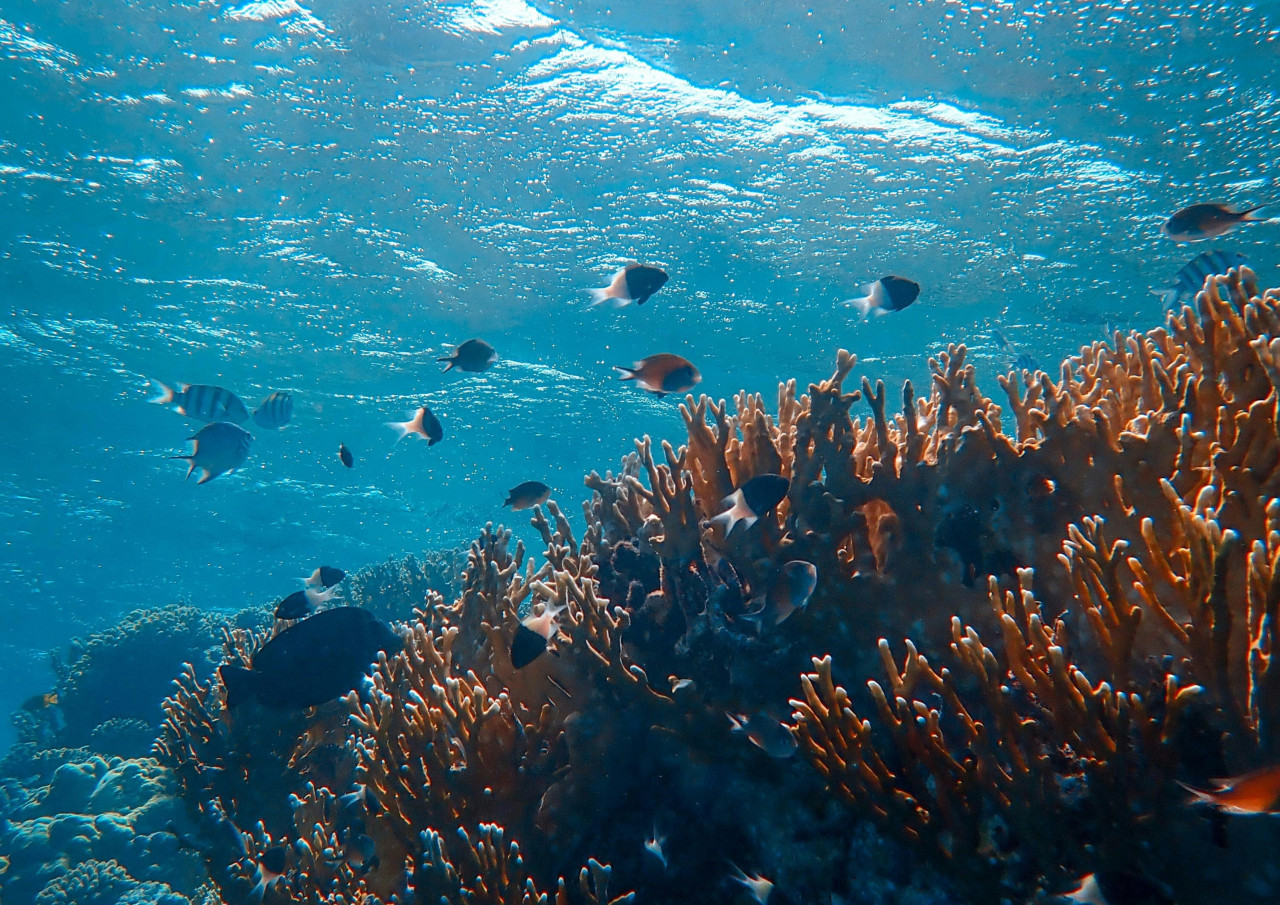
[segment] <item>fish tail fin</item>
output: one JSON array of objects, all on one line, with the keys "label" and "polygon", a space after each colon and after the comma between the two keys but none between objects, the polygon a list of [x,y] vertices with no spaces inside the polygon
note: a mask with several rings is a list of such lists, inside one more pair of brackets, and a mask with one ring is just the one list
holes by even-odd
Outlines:
[{"label": "fish tail fin", "polygon": [[166,405],[172,403],[176,397],[174,389],[159,381],[153,378],[149,380],[150,391],[155,394],[148,401],[152,403]]},{"label": "fish tail fin", "polygon": [[333,587],[319,591],[310,588],[305,592],[308,600],[314,606],[329,602],[339,596],[339,589],[335,586]]},{"label": "fish tail fin", "polygon": [[602,305],[612,308],[618,308],[623,307],[627,304],[627,300],[618,298],[611,293],[611,287],[604,288],[592,288],[588,290],[591,297],[591,307]]},{"label": "fish tail fin", "polygon": [[715,516],[708,520],[708,524],[712,526],[721,526],[724,536],[728,536],[732,531],[737,521],[732,510],[730,510]]},{"label": "fish tail fin", "polygon": [[613,366],[615,371],[619,372],[620,379],[624,381],[637,379],[637,372],[635,369],[621,366]]},{"label": "fish tail fin", "polygon": [[1216,802],[1212,794],[1195,788],[1180,781],[1178,783],[1183,789],[1189,793],[1191,797],[1187,800],[1186,804],[1190,805],[1203,804],[1216,805]]},{"label": "fish tail fin", "polygon": [[260,878],[256,884],[246,896],[245,901],[246,905],[261,905],[264,899],[266,886],[265,879]]},{"label": "fish tail fin", "polygon": [[456,359],[451,357],[445,357],[441,358],[436,358],[437,362],[448,362],[445,369],[443,369],[442,373],[446,373],[454,368],[456,363]]},{"label": "fish tail fin", "polygon": [[875,309],[878,313],[883,313],[882,309],[878,308],[874,291],[870,291],[867,295],[855,298],[845,300],[842,304],[846,306],[855,308],[864,319]]},{"label": "fish tail fin", "polygon": [[846,300],[844,304],[855,308],[864,318],[874,311],[876,315],[882,315],[887,313],[887,294],[881,281],[876,281],[865,286],[866,296]]},{"label": "fish tail fin", "polygon": [[385,426],[394,430],[397,434],[397,443],[413,432],[415,421],[411,420],[406,422],[385,422]]},{"label": "fish tail fin", "polygon": [[218,672],[225,689],[225,703],[228,709],[234,708],[255,695],[256,687],[255,677],[251,671],[245,668],[228,664],[219,667]]},{"label": "fish tail fin", "polygon": [[194,455],[187,456],[170,456],[166,458],[174,460],[180,460],[188,462],[188,471],[184,477],[184,481],[188,479],[195,469]]}]

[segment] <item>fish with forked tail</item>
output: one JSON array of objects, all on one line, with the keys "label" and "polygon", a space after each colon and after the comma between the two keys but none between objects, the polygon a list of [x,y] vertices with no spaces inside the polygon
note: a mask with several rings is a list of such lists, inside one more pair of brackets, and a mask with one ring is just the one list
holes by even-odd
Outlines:
[{"label": "fish with forked tail", "polygon": [[434,445],[443,438],[443,430],[440,422],[427,406],[423,405],[418,409],[413,418],[405,422],[387,422],[386,426],[396,431],[398,435],[397,442],[410,435],[420,437],[427,440],[429,446]]},{"label": "fish with forked tail", "polygon": [[635,380],[637,385],[660,398],[670,393],[681,393],[690,390],[701,381],[701,375],[697,368],[681,356],[669,353],[660,353],[645,358],[629,367],[615,366],[623,381]]},{"label": "fish with forked tail", "polygon": [[604,288],[590,290],[593,306],[603,304],[613,308],[623,307],[634,301],[637,306],[642,305],[669,281],[668,274],[659,268],[637,263],[633,263],[616,272],[609,286]]},{"label": "fish with forked tail", "polygon": [[785,563],[781,571],[773,580],[764,594],[752,602],[752,608],[741,618],[755,623],[759,629],[779,625],[797,610],[805,607],[817,586],[817,568],[812,564],[798,559]]},{"label": "fish with forked tail", "polygon": [[511,489],[506,500],[503,505],[512,507],[513,512],[528,509],[546,502],[550,497],[551,489],[548,485],[537,481],[526,481]]},{"label": "fish with forked tail", "polygon": [[757,475],[749,480],[732,494],[724,499],[721,505],[727,510],[709,520],[710,524],[722,526],[726,538],[740,521],[748,529],[760,518],[776,507],[785,498],[790,486],[788,478],[773,474]]},{"label": "fish with forked tail", "polygon": [[1182,784],[1193,797],[1190,803],[1203,803],[1208,804],[1226,813],[1242,815],[1251,814],[1280,813],[1280,763],[1235,778],[1214,780],[1215,790],[1204,791]]},{"label": "fish with forked tail", "polygon": [[290,620],[301,619],[314,611],[320,604],[329,602],[337,596],[337,588],[331,588],[320,590],[309,586],[303,590],[291,593],[281,600],[274,613],[275,619]]},{"label": "fish with forked tail", "polygon": [[250,418],[248,409],[235,393],[222,387],[198,384],[194,385],[180,384],[176,390],[153,378],[150,383],[156,394],[149,401],[156,404],[169,405],[176,411],[188,417],[207,422],[227,421],[240,423]]},{"label": "fish with forked tail", "polygon": [[193,451],[187,456],[172,456],[168,458],[188,461],[187,479],[198,467],[202,473],[197,483],[203,484],[222,474],[233,471],[241,466],[247,458],[253,439],[251,434],[238,426],[227,421],[217,421],[207,425],[188,439],[194,443]]},{"label": "fish with forked tail", "polygon": [[470,339],[455,348],[453,355],[439,358],[437,362],[448,362],[443,372],[447,372],[455,368],[462,371],[477,373],[485,371],[498,360],[498,356],[493,346],[481,339]]},{"label": "fish with forked tail", "polygon": [[545,652],[549,641],[559,631],[556,619],[567,606],[563,604],[553,608],[548,603],[540,614],[527,616],[517,627],[513,639],[510,655],[514,668],[521,669],[530,664]]},{"label": "fish with forked tail", "polygon": [[261,905],[267,891],[274,887],[283,877],[287,868],[287,848],[282,845],[275,845],[266,849],[262,854],[257,864],[258,872],[258,881],[247,895],[245,900],[248,905]]},{"label": "fish with forked tail", "polygon": [[337,568],[323,565],[316,568],[311,575],[301,580],[306,586],[318,588],[330,588],[344,580],[347,574],[344,570]]},{"label": "fish with forked tail", "polygon": [[887,275],[865,287],[866,296],[843,301],[844,305],[856,308],[864,317],[870,314],[880,316],[905,309],[916,301],[920,294],[920,285],[912,280],[892,275]]},{"label": "fish with forked tail", "polygon": [[1236,211],[1221,203],[1200,203],[1179,210],[1162,225],[1162,233],[1177,242],[1191,242],[1225,235],[1242,222],[1264,222],[1269,218],[1252,216],[1263,204]]}]

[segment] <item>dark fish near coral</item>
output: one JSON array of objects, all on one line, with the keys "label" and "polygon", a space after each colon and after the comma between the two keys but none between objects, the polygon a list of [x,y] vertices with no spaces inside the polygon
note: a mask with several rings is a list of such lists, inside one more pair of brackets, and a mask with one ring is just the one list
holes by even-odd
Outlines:
[{"label": "dark fish near coral", "polygon": [[507,498],[503,505],[509,506],[515,511],[524,510],[543,503],[548,500],[552,489],[547,485],[537,481],[526,481],[511,489]]},{"label": "dark fish near coral", "polygon": [[397,442],[410,435],[418,436],[427,439],[429,447],[443,439],[443,432],[442,425],[428,407],[424,405],[418,409],[413,419],[406,422],[387,422],[386,426],[391,428],[397,432],[398,436]]},{"label": "dark fish near coral", "polygon": [[325,588],[330,588],[344,580],[347,574],[343,569],[321,565],[311,575],[302,580],[308,587]]},{"label": "dark fish near coral", "polygon": [[514,635],[510,655],[514,668],[520,669],[530,664],[546,651],[548,642],[558,631],[556,617],[565,609],[564,605],[553,608],[547,604],[539,615],[530,615],[521,622]]},{"label": "dark fish near coral", "polygon": [[239,423],[244,421],[250,416],[247,407],[233,392],[224,388],[210,385],[195,385],[179,384],[178,391],[154,379],[150,382],[156,394],[149,401],[157,404],[170,405],[177,411],[189,417],[208,422],[229,421]]},{"label": "dark fish near coral", "polygon": [[701,374],[688,360],[678,355],[667,353],[661,353],[644,358],[630,367],[615,366],[623,381],[635,380],[639,386],[661,398],[669,393],[687,392],[701,381]]},{"label": "dark fish near coral", "polygon": [[638,305],[642,305],[668,281],[668,274],[657,267],[633,263],[618,271],[607,288],[590,290],[593,305],[605,304],[613,308],[622,308],[633,301]]},{"label": "dark fish near coral", "polygon": [[317,606],[334,598],[337,594],[336,588],[320,591],[310,588],[292,593],[285,597],[276,608],[274,615],[276,619],[291,620],[301,619],[314,611]]},{"label": "dark fish near coral", "polygon": [[292,394],[284,391],[277,391],[270,394],[252,413],[252,417],[255,423],[266,429],[280,429],[291,422],[294,406]]},{"label": "dark fish near coral", "polygon": [[1207,803],[1224,812],[1243,815],[1247,814],[1280,813],[1280,765],[1274,765],[1235,778],[1212,781],[1218,788],[1212,791],[1202,791],[1182,784],[1193,796],[1192,803]]},{"label": "dark fish near coral", "polygon": [[774,759],[785,759],[791,757],[797,749],[798,745],[794,736],[787,727],[766,714],[760,713],[750,716],[743,714],[736,715],[731,713],[728,716],[734,732],[744,734],[750,742]]},{"label": "dark fish near coral", "polygon": [[469,339],[457,347],[452,356],[438,358],[437,362],[449,362],[443,372],[456,368],[463,371],[477,373],[485,371],[498,360],[496,350],[488,343],[479,339]]},{"label": "dark fish near coral", "polygon": [[748,874],[743,871],[735,863],[729,862],[734,872],[730,875],[735,881],[746,888],[758,905],[767,905],[774,890],[774,884],[760,875]]},{"label": "dark fish near coral", "polygon": [[916,301],[920,293],[919,283],[897,276],[887,275],[865,287],[866,296],[847,300],[842,303],[857,309],[864,317],[871,313],[878,316],[904,309]]},{"label": "dark fish near coral", "polygon": [[203,472],[197,483],[203,484],[222,474],[232,471],[241,466],[247,458],[253,438],[250,433],[230,422],[217,421],[207,425],[187,440],[194,441],[193,452],[186,456],[173,456],[169,458],[187,461],[189,465],[187,479],[197,467]]},{"label": "dark fish near coral", "polygon": [[373,792],[368,788],[367,784],[357,784],[353,792],[337,797],[340,822],[367,814],[371,816],[378,816],[382,811],[381,803]]},{"label": "dark fish near coral", "polygon": [[1163,224],[1162,230],[1167,237],[1182,242],[1191,242],[1225,235],[1241,222],[1261,222],[1268,218],[1252,216],[1253,212],[1266,205],[1257,205],[1241,211],[1233,211],[1227,205],[1218,203],[1203,203],[1190,206],[1178,211]]},{"label": "dark fish near coral", "polygon": [[1169,890],[1162,885],[1140,874],[1128,871],[1102,870],[1082,878],[1078,887],[1073,891],[1063,894],[1063,898],[1075,905],[1175,905]]},{"label": "dark fish near coral", "polygon": [[1183,303],[1190,304],[1202,289],[1207,278],[1216,275],[1225,275],[1231,269],[1249,265],[1249,258],[1237,253],[1226,253],[1219,250],[1214,250],[1199,254],[1177,272],[1174,280],[1163,288],[1151,290],[1161,296],[1163,305],[1166,310],[1178,310]]},{"label": "dark fish near coral", "polygon": [[402,640],[388,625],[366,610],[356,607],[344,606],[321,611],[277,634],[253,656],[249,669],[224,664],[218,670],[226,690],[226,706],[233,709],[251,698],[268,707],[284,709],[300,709],[333,700],[357,687],[382,651],[391,656],[402,649]]},{"label": "dark fish near coral", "polygon": [[259,880],[255,886],[246,897],[246,905],[260,905],[264,898],[266,891],[274,886],[283,876],[287,867],[287,849],[282,845],[277,845],[269,848],[264,851],[257,865]]},{"label": "dark fish near coral", "polygon": [[722,506],[728,507],[726,511],[711,519],[709,523],[722,525],[725,536],[730,534],[739,521],[744,522],[747,528],[751,527],[758,519],[772,510],[786,497],[790,484],[789,479],[777,475],[767,474],[754,477],[732,494],[722,500]]},{"label": "dark fish near coral", "polygon": [[338,453],[341,463],[348,469],[353,468],[354,462],[353,456],[349,449],[343,444],[340,443]]},{"label": "dark fish near coral", "polygon": [[816,587],[818,575],[815,565],[804,561],[794,560],[786,563],[770,585],[766,593],[757,598],[753,607],[743,618],[756,623],[760,628],[779,625],[797,610],[806,606]]}]

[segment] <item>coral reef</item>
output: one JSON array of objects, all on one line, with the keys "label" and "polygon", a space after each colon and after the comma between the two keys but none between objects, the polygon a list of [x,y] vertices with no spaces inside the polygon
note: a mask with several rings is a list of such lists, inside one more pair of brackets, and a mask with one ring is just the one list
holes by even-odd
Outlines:
[{"label": "coral reef", "polygon": [[0,826],[0,899],[7,902],[67,903],[77,905],[163,903],[167,905],[185,905],[206,879],[199,857],[180,849],[179,839],[167,829],[170,825],[190,827],[173,775],[151,758],[128,760],[93,756],[83,761],[61,763],[44,786],[18,792],[6,807]]},{"label": "coral reef", "polygon": [[[57,744],[69,747],[90,746],[96,734],[109,748],[99,753],[132,753],[137,744],[126,744],[124,751],[117,751],[123,741],[124,720],[139,721],[151,727],[152,739],[162,717],[157,702],[165,696],[175,675],[185,661],[196,664],[203,670],[213,666],[207,651],[215,645],[220,619],[195,607],[180,603],[160,608],[134,611],[123,617],[117,625],[73,643],[67,659],[53,657],[58,707],[66,724],[56,733]],[[129,728],[135,735],[139,728],[135,721]]]},{"label": "coral reef", "polygon": [[466,549],[451,550],[423,552],[419,557],[411,554],[359,569],[347,577],[345,595],[350,603],[368,609],[386,620],[405,620],[413,618],[414,611],[422,607],[431,592],[453,600],[459,592],[459,582],[467,561]]},{"label": "coral reef", "polygon": [[[1279,295],[1260,295],[1251,272],[1211,278],[1196,303],[1161,328],[1090,345],[1052,374],[1003,375],[1003,406],[981,392],[963,345],[932,358],[928,396],[906,384],[896,415],[881,383],[845,390],[857,359],[842,350],[832,376],[800,393],[794,381],[780,386],[774,414],[758,395],[684,401],[685,445],[640,441],[617,473],[589,474],[581,538],[554,501],[533,510],[539,557],[492,525],[472,544],[458,591],[445,597],[422,566],[378,566],[350,587],[353,600],[402,623],[403,652],[377,661],[369,685],[310,711],[226,713],[221,685],[189,666],[168,702],[158,753],[175,771],[214,880],[229,901],[270,890],[271,902],[614,902],[620,900],[734,902],[763,874],[780,902],[1016,901],[1065,891],[1087,872],[1124,870],[1161,878],[1185,905],[1220,897],[1275,898],[1280,881],[1265,855],[1278,841],[1269,825],[1189,807],[1183,788],[1275,762],[1280,674],[1271,668],[1280,585]],[[244,665],[270,634],[237,628],[226,634],[223,662]],[[769,619],[796,565],[816,568],[817,587]],[[757,478],[787,489],[779,502],[750,503],[744,489]],[[537,627],[533,656],[512,652]]]},{"label": "coral reef", "polygon": [[[1228,849],[1222,825],[1191,812],[1174,778],[1197,786],[1274,761],[1277,676],[1271,673],[1272,626],[1280,595],[1275,556],[1280,546],[1277,425],[1276,329],[1280,294],[1261,295],[1246,269],[1207,283],[1196,312],[1186,308],[1166,329],[1091,348],[1064,364],[1058,385],[1043,374],[1022,396],[1012,381],[1004,382],[1020,426],[1015,455],[1051,448],[1072,426],[1094,425],[1100,440],[1084,459],[1113,489],[1067,529],[1056,569],[1025,569],[1005,592],[992,577],[988,597],[998,643],[989,650],[967,615],[951,618],[950,669],[939,670],[909,641],[903,668],[895,666],[887,641],[879,644],[889,686],[869,682],[875,721],[859,718],[848,693],[832,681],[832,657],[815,658],[801,697],[792,701],[801,745],[821,775],[846,798],[923,845],[965,878],[976,901],[994,901],[1041,881],[1062,889],[1069,876],[1104,868],[1142,869],[1170,881],[1181,904],[1226,895],[1273,898],[1280,887],[1244,853],[1274,844],[1274,831],[1260,825],[1237,831]],[[1216,836],[1222,845],[1213,869],[1188,875],[1183,863]],[[1040,587],[1045,572],[1069,578]]]}]

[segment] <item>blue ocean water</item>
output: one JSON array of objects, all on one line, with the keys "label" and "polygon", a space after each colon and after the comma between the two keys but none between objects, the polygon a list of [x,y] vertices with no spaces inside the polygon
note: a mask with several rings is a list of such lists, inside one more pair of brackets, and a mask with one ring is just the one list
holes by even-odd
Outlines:
[{"label": "blue ocean water", "polygon": [[[1153,294],[1194,254],[1157,231],[1171,211],[1200,199],[1259,203],[1275,196],[1280,144],[1280,15],[1272,4],[1223,2],[790,2],[477,0],[467,3],[1,1],[0,10],[0,538],[0,712],[51,684],[45,653],[133,608],[183,600],[226,610],[280,596],[319,561],[353,567],[405,552],[464,545],[488,519],[527,525],[500,508],[510,486],[541,479],[571,515],[585,496],[582,475],[615,466],[637,436],[682,437],[676,399],[655,399],[617,381],[610,366],[669,351],[695,361],[712,396],[826,377],[841,346],[860,355],[858,374],[924,383],[926,358],[952,342],[969,343],[989,389],[1017,353],[1051,364],[1114,327],[1149,328],[1164,316]],[[228,386],[252,407],[275,389],[294,393],[295,421],[282,432],[259,430],[245,468],[203,486],[183,481],[185,440],[200,424],[148,402],[147,379]],[[665,267],[672,281],[643,308],[591,309],[587,291],[632,259]],[[864,321],[837,303],[883,273],[904,273],[922,284],[921,301],[896,315]],[[491,341],[502,360],[483,375],[441,374],[435,359],[472,335]],[[1251,258],[1264,283],[1274,284],[1276,225],[1244,227],[1218,245]],[[426,402],[442,419],[444,443],[399,443],[385,426]],[[341,442],[357,457],[350,472],[336,458]]]}]

